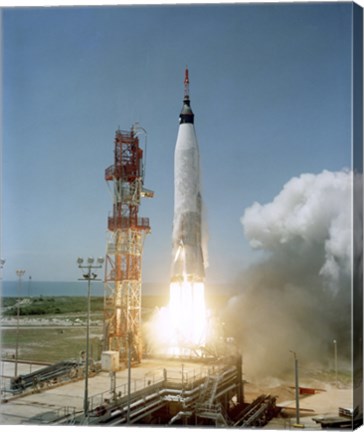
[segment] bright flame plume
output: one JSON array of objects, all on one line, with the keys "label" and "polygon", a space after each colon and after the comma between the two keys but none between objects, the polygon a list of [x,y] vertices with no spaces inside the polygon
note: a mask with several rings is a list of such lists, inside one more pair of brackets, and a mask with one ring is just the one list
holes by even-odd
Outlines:
[{"label": "bright flame plume", "polygon": [[205,303],[204,283],[188,281],[185,277],[183,281],[175,281],[170,284],[170,296],[168,306],[158,310],[148,325],[148,336],[149,340],[152,345],[152,349],[155,354],[177,357],[187,356],[192,357],[202,355],[203,349],[206,345],[207,336],[208,318]]},{"label": "bright flame plume", "polygon": [[169,321],[170,325],[169,332],[169,354],[176,355],[183,355],[191,354],[191,350],[198,350],[206,344],[207,319],[205,303],[204,282],[189,282],[186,277],[180,282],[172,282],[170,285],[170,299],[168,309]]}]

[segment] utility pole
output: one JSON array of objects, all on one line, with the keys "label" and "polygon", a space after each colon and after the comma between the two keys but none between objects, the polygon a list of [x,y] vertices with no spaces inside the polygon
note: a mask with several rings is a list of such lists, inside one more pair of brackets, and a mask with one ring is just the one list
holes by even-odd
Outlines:
[{"label": "utility pole", "polygon": [[338,388],[338,375],[337,358],[337,343],[336,339],[333,340],[334,348],[334,360],[335,376],[335,380],[336,388]]},{"label": "utility pole", "polygon": [[18,360],[19,340],[19,325],[20,307],[19,302],[20,304],[20,299],[19,294],[21,290],[21,286],[22,278],[25,274],[25,270],[16,270],[16,274],[18,277],[18,282],[17,303],[17,319],[16,338],[15,359],[15,369],[14,374],[16,378],[18,375]]},{"label": "utility pole", "polygon": [[294,360],[295,380],[295,389],[296,409],[296,422],[295,426],[300,428],[300,417],[299,398],[299,378],[298,359],[295,351],[290,351],[294,356]]}]

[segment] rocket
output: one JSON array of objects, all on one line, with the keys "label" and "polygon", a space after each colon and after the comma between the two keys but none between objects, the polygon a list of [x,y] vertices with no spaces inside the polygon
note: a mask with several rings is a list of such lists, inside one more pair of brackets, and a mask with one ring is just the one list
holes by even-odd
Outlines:
[{"label": "rocket", "polygon": [[173,248],[172,254],[173,258],[172,267],[172,282],[179,281],[202,282],[205,276],[203,251],[202,246],[202,231],[201,218],[202,204],[200,186],[200,173],[199,150],[194,124],[194,114],[191,108],[189,93],[189,73],[187,67],[185,71],[183,104],[179,119],[179,127],[175,149],[174,162],[174,213],[172,242]]}]

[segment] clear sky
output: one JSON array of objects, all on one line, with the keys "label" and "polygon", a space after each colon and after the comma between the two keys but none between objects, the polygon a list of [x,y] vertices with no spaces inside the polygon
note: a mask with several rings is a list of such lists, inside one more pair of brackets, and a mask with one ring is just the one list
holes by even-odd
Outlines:
[{"label": "clear sky", "polygon": [[155,191],[155,198],[143,202],[139,214],[150,218],[152,233],[146,238],[143,260],[143,277],[146,282],[169,282],[173,209],[173,162],[179,114],[182,105],[184,67],[188,65],[190,72],[190,92],[201,156],[201,173],[209,234],[209,267],[206,280],[211,283],[228,283],[256,258],[244,236],[240,219],[245,209],[256,201],[263,204],[272,200],[288,180],[303,173],[319,173],[324,169],[335,171],[351,165],[351,3],[286,3],[203,6],[148,6],[3,9],[3,46],[2,257],[6,259],[3,275],[4,280],[16,279],[15,270],[23,267],[34,280],[73,281],[80,276],[75,262],[78,256],[105,255],[107,218],[112,206],[112,198],[104,178],[104,170],[113,163],[114,132],[117,128],[128,129],[137,120],[148,132],[145,187]]}]

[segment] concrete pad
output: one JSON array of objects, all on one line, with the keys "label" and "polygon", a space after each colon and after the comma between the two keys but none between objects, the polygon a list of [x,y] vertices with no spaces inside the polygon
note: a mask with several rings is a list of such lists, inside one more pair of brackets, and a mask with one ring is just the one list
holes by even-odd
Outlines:
[{"label": "concrete pad", "polygon": [[[81,380],[60,385],[21,397],[15,398],[0,406],[0,424],[20,424],[28,421],[33,417],[63,408],[71,407],[77,411],[83,411],[85,382]],[[171,360],[155,360],[147,359],[141,364],[131,369],[131,393],[163,380],[165,369],[168,379],[178,382],[193,380],[207,375],[213,367],[200,363],[175,361]],[[93,377],[89,377],[88,395],[91,409],[103,403],[104,399],[111,398],[111,378],[109,372],[101,372]],[[116,371],[116,391],[127,395],[128,370]]]},{"label": "concrete pad", "polygon": [[[339,389],[332,387],[323,392],[318,393],[304,397],[300,397],[300,409],[314,410],[312,413],[304,413],[304,410],[300,414],[300,425],[303,425],[307,429],[321,429],[321,425],[315,422],[312,418],[326,416],[338,417],[338,407],[353,407],[353,391],[350,389]],[[295,406],[295,400],[279,402],[277,405],[290,408],[288,418],[275,418],[264,428],[268,429],[294,429],[296,421]]]}]

